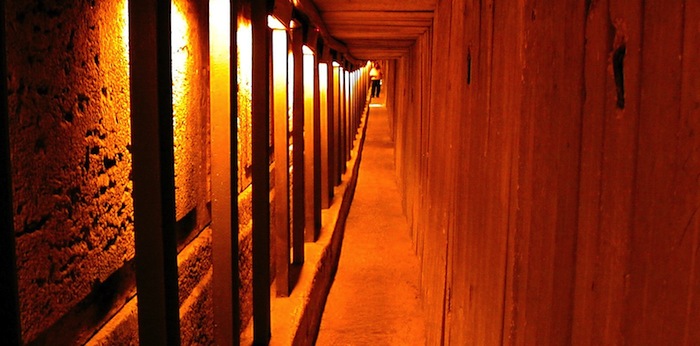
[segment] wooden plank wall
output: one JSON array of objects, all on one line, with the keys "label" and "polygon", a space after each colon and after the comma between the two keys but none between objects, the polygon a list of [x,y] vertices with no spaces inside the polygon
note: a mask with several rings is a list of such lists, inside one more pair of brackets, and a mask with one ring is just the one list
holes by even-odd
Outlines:
[{"label": "wooden plank wall", "polygon": [[494,0],[438,0],[432,29],[424,34],[405,57],[390,64],[388,81],[396,83],[391,96],[395,98],[393,126],[397,179],[416,249],[421,258],[422,291],[428,324],[428,344],[700,344],[700,268],[697,261],[700,244],[700,137],[700,69],[697,63],[700,50],[700,6],[691,1],[623,0],[540,2],[528,0],[518,4]]}]

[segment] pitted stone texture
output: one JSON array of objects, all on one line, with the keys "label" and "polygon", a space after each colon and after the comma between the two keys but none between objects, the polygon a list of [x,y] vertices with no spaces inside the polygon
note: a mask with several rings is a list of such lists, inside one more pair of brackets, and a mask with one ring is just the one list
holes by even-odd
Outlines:
[{"label": "pitted stone texture", "polygon": [[7,2],[8,79],[14,199],[21,312],[24,341],[30,341],[72,308],[92,290],[133,256],[132,204],[130,176],[131,167],[129,117],[129,88],[125,12],[126,3],[122,0],[91,1],[79,0],[69,2],[32,0]]},{"label": "pitted stone texture", "polygon": [[181,345],[214,345],[214,331],[213,306],[212,277],[213,273],[211,267],[206,273],[204,277],[200,278],[199,283],[183,303],[180,308],[181,324]]},{"label": "pitted stone texture", "polygon": [[179,302],[182,306],[185,302],[202,280],[203,276],[212,268],[212,230],[208,227],[196,238],[187,245],[178,255],[178,273]]},{"label": "pitted stone texture", "polygon": [[239,301],[241,324],[241,331],[245,330],[249,323],[252,317],[252,187],[248,186],[238,197],[239,233],[238,237],[239,245],[239,260],[238,258],[240,287],[239,296]]},{"label": "pitted stone texture", "polygon": [[[209,200],[210,182],[210,145],[209,136],[210,132],[209,111],[209,35],[207,10],[208,1],[176,0],[173,4],[172,60],[173,64],[173,105],[176,201],[176,215],[178,220],[186,216],[192,209],[204,207]],[[201,230],[205,221],[199,219],[196,228]]]},{"label": "pitted stone texture", "polygon": [[[213,336],[213,306],[211,286],[212,270],[212,228],[206,228],[178,254],[179,295],[182,345],[212,344]],[[88,341],[87,345],[138,345],[137,295],[123,307],[92,339]]]}]

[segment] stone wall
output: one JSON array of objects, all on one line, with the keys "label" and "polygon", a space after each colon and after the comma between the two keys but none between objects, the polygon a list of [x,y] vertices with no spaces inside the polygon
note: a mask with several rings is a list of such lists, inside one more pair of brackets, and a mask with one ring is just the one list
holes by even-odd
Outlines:
[{"label": "stone wall", "polygon": [[[129,344],[137,341],[134,263],[133,207],[131,176],[127,2],[122,0],[62,2],[37,0],[7,2],[8,72],[12,165],[22,330],[24,341],[45,344],[109,343],[112,339]],[[189,343],[205,343],[212,338],[211,279],[211,231],[202,232],[209,223],[209,80],[208,1],[182,0],[174,3],[173,49],[177,231],[180,241],[180,287],[183,339]],[[96,331],[106,324],[105,328],[95,336]]]},{"label": "stone wall", "polygon": [[59,320],[133,257],[133,229],[130,172],[129,86],[126,36],[125,1],[75,1],[74,2],[38,1],[7,2],[8,75],[14,198],[22,327],[24,341],[31,341]]}]

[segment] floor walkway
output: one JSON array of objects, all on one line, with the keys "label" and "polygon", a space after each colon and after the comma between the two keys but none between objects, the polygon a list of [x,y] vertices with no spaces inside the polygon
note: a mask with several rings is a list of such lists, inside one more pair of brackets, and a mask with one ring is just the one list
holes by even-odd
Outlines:
[{"label": "floor walkway", "polygon": [[347,221],[338,270],[327,301],[316,345],[425,345],[425,336],[423,316],[419,299],[419,262],[413,252],[407,224],[401,209],[399,195],[394,177],[392,144],[390,140],[386,108],[371,108],[357,188]]}]

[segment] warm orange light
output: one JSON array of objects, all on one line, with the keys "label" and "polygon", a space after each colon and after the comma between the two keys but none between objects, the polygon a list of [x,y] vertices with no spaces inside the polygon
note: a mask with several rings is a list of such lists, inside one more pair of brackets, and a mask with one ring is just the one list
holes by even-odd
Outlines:
[{"label": "warm orange light", "polygon": [[209,16],[210,36],[210,54],[218,55],[215,60],[218,61],[228,60],[230,48],[230,1],[226,0],[210,0],[209,6],[210,8]]},{"label": "warm orange light", "polygon": [[326,122],[327,115],[327,111],[328,79],[328,67],[326,63],[318,63],[319,96],[320,104],[320,109],[322,121]]},{"label": "warm orange light", "polygon": [[[210,48],[210,115],[214,124],[214,119],[223,117],[227,120],[230,116],[230,24],[230,0],[210,0],[209,24]],[[227,121],[215,122],[221,124],[228,124]],[[214,149],[228,150],[228,148],[211,148]]]},{"label": "warm orange light", "polygon": [[294,56],[292,51],[290,50],[288,54],[288,58],[287,65],[288,75],[287,79],[288,85],[287,95],[288,101],[288,114],[289,132],[293,131],[293,121],[294,87]]},{"label": "warm orange light", "polygon": [[122,23],[121,38],[123,43],[124,51],[124,55],[128,63],[130,58],[129,55],[129,8],[127,0],[123,0],[122,4],[122,8],[121,17]]},{"label": "warm orange light", "polygon": [[310,54],[305,54],[303,58],[304,84],[306,86],[313,87],[315,74],[314,73],[314,67],[315,59],[314,55]]},{"label": "warm orange light", "polygon": [[188,24],[185,16],[176,4],[172,2],[171,7],[171,48],[172,70],[173,113],[174,119],[173,118],[174,127],[177,128],[177,121],[179,116],[184,116],[186,106],[184,101],[187,87],[185,81],[187,77],[187,69],[191,59],[188,50],[189,43],[188,28]]},{"label": "warm orange light", "polygon": [[319,68],[319,88],[321,92],[325,92],[327,88],[328,74],[327,75],[328,68],[326,63],[320,63],[318,64]]},{"label": "warm orange light", "polygon": [[238,70],[239,83],[243,83],[242,77],[248,83],[252,78],[244,78],[252,73],[248,72],[252,70],[252,26],[249,20],[243,19],[239,19],[236,37],[237,42],[239,71]]},{"label": "warm orange light", "polygon": [[[304,96],[304,105],[306,114],[313,114],[314,102],[314,96],[315,73],[314,69],[315,61],[315,56],[312,54],[304,54],[303,59],[303,74]],[[305,132],[311,130],[305,129]]]},{"label": "warm orange light", "polygon": [[312,55],[314,54],[313,50],[311,50],[308,46],[304,45],[302,47],[302,51],[304,55]]},{"label": "warm orange light", "polygon": [[273,91],[274,95],[273,110],[275,117],[275,121],[284,121],[279,118],[284,115],[288,115],[289,100],[288,99],[288,82],[289,74],[287,66],[289,57],[288,48],[288,38],[285,30],[275,29],[272,33],[272,54],[273,76]]},{"label": "warm orange light", "polygon": [[238,90],[237,94],[238,110],[238,116],[237,120],[238,130],[239,175],[241,191],[249,186],[251,179],[249,170],[252,160],[252,126],[251,122],[252,88],[252,26],[249,18],[239,17],[238,19],[236,35],[237,45],[237,76]]},{"label": "warm orange light", "polygon": [[279,19],[271,15],[268,15],[268,27],[271,29],[280,30],[284,30],[287,28],[286,27],[283,23],[279,21]]}]

